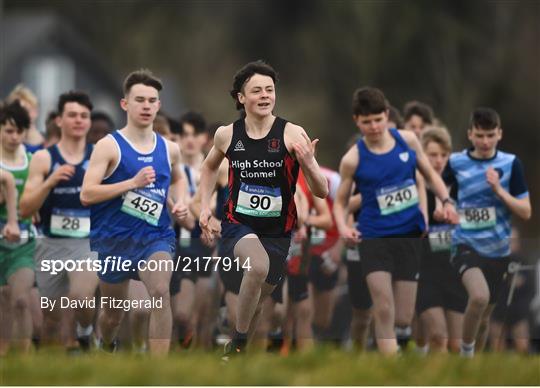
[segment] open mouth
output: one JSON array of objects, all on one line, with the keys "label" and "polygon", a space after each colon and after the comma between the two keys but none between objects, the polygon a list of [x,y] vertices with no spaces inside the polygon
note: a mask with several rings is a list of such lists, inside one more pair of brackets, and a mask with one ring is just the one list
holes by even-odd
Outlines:
[{"label": "open mouth", "polygon": [[266,108],[270,106],[270,103],[268,102],[261,102],[263,103],[258,103],[257,106],[261,108]]}]

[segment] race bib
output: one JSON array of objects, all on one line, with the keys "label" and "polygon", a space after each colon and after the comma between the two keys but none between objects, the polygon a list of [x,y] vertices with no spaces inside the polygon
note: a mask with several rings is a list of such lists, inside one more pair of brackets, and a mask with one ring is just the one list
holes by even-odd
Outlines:
[{"label": "race bib", "polygon": [[389,187],[385,187],[380,189],[376,192],[378,204],[382,215],[387,215],[402,211],[410,207],[418,204],[418,194],[416,186],[413,180],[408,180],[401,184]]},{"label": "race bib", "polygon": [[191,232],[188,230],[182,227],[180,227],[180,237],[179,246],[185,248],[190,246],[191,244]]},{"label": "race bib", "polygon": [[255,217],[278,217],[281,215],[282,205],[282,198],[280,188],[273,188],[264,186],[260,186],[241,183],[235,212]]},{"label": "race bib", "polygon": [[467,230],[478,230],[490,228],[494,227],[496,224],[496,212],[495,207],[491,206],[492,207],[467,207],[459,209],[460,221],[460,225],[462,229]]},{"label": "race bib", "polygon": [[4,220],[0,220],[0,247],[8,249],[14,249],[27,243],[31,238],[35,236],[35,233],[31,232],[32,225],[24,223],[18,223],[20,231],[20,237],[19,241],[15,242],[10,242],[5,239],[2,232],[7,222]]},{"label": "race bib", "polygon": [[317,245],[321,244],[325,241],[326,237],[326,231],[318,228],[312,227],[311,233],[311,237],[310,241],[312,245]]},{"label": "race bib", "polygon": [[449,225],[436,225],[430,227],[429,232],[429,242],[432,253],[433,252],[449,251],[451,247],[451,241],[453,226]]},{"label": "race bib", "polygon": [[121,211],[146,222],[151,225],[156,226],[158,225],[163,207],[164,200],[162,197],[148,191],[138,190],[127,192],[122,203]]},{"label": "race bib", "polygon": [[50,233],[55,236],[74,238],[84,238],[89,236],[90,232],[90,210],[70,209],[53,208],[52,211],[50,223]]},{"label": "race bib", "polygon": [[360,256],[358,248],[347,248],[346,251],[346,260],[350,262],[360,262]]}]

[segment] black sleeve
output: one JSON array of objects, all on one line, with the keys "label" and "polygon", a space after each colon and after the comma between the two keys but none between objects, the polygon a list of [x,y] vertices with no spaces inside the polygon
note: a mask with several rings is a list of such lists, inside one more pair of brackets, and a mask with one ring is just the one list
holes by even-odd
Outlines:
[{"label": "black sleeve", "polygon": [[450,187],[450,197],[454,199],[455,200],[457,200],[458,184],[457,179],[456,179],[454,170],[450,167],[450,162],[448,162],[442,174],[442,178],[445,184],[449,187]]},{"label": "black sleeve", "polygon": [[528,190],[525,179],[524,173],[523,166],[520,160],[516,157],[512,165],[511,175],[509,189],[510,194],[515,197],[518,197],[528,192]]}]

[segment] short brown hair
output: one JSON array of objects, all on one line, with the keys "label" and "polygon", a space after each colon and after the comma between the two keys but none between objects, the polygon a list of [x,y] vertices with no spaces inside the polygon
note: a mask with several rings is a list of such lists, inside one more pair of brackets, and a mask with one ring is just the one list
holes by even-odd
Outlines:
[{"label": "short brown hair", "polygon": [[451,137],[447,129],[443,127],[429,127],[422,132],[421,139],[422,147],[425,149],[430,142],[434,142],[440,145],[443,149],[449,153],[452,151],[452,146]]},{"label": "short brown hair", "polygon": [[353,94],[352,109],[354,115],[361,115],[366,116],[372,114],[378,114],[388,110],[388,103],[382,91],[376,88],[370,87],[358,88]]},{"label": "short brown hair", "polygon": [[408,122],[414,115],[418,116],[422,119],[425,124],[432,124],[434,117],[433,109],[428,105],[424,103],[417,101],[410,101],[405,104],[403,109],[405,122]]},{"label": "short brown hair", "polygon": [[154,76],[152,72],[148,69],[140,69],[130,73],[125,79],[123,86],[124,95],[128,95],[133,85],[142,84],[147,86],[154,87],[157,91],[161,91],[162,87],[161,80]]}]

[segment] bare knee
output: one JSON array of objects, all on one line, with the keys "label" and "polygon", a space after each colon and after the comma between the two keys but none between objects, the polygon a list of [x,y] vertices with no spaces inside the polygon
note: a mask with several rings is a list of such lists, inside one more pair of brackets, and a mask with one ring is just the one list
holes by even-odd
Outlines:
[{"label": "bare knee", "polygon": [[394,316],[394,312],[392,304],[390,300],[382,297],[373,309],[374,315],[378,320],[382,321],[387,322],[392,320]]},{"label": "bare knee", "polygon": [[261,283],[265,281],[269,271],[269,267],[267,263],[261,262],[263,263],[252,263],[252,264],[251,268],[245,271],[244,275],[256,280]]},{"label": "bare knee", "polygon": [[162,300],[163,304],[169,303],[170,301],[169,283],[164,281],[161,281],[149,287],[148,288],[148,293],[151,298],[159,300]]},{"label": "bare knee", "polygon": [[478,312],[482,312],[487,308],[489,301],[489,294],[487,293],[476,293],[478,294],[474,294],[469,297],[469,305],[471,309],[473,309]]},{"label": "bare knee", "polygon": [[13,309],[15,313],[20,313],[25,311],[29,309],[30,304],[29,302],[29,298],[27,294],[22,294],[24,295],[19,295],[14,298],[13,297],[12,305],[12,309]]}]

